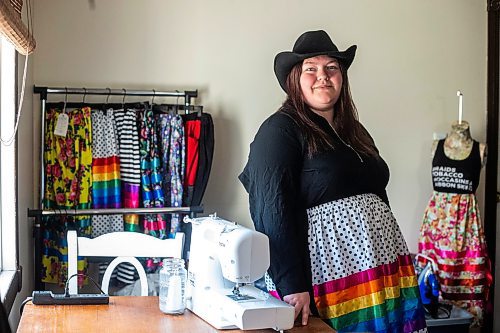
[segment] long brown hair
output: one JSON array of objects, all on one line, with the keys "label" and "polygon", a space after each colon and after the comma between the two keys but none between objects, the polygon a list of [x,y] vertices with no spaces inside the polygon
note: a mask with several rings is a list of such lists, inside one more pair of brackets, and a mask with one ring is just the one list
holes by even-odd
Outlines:
[{"label": "long brown hair", "polygon": [[[286,84],[288,95],[280,110],[289,115],[297,122],[303,133],[309,157],[326,150],[330,148],[335,149],[334,145],[329,134],[325,131],[312,120],[312,116],[313,112],[305,102],[301,91],[300,82],[300,78],[302,71],[302,61],[293,67],[287,78]],[[340,67],[343,79],[342,86],[339,98],[334,106],[334,110],[333,127],[343,141],[349,144],[359,153],[368,156],[377,154],[373,141],[369,135],[359,122],[357,110],[352,99],[347,75],[340,62]]]}]

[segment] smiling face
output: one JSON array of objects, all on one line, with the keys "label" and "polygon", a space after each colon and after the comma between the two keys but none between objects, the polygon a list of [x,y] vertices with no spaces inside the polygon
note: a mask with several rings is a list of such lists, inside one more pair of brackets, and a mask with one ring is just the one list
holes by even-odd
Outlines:
[{"label": "smiling face", "polygon": [[302,66],[302,70],[300,78],[300,85],[302,94],[305,102],[314,112],[326,118],[331,122],[333,118],[333,107],[339,97],[343,82],[342,75],[338,61],[335,59],[325,55],[321,55],[315,57],[304,59]]}]

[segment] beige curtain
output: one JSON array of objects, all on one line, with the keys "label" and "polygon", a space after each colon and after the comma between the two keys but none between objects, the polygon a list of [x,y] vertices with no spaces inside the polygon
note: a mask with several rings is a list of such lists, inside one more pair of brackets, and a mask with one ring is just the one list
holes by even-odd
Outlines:
[{"label": "beige curtain", "polygon": [[24,55],[30,54],[34,51],[36,44],[34,37],[29,33],[28,29],[21,19],[21,11],[23,4],[23,0],[0,0],[0,32],[8,38],[13,44],[18,52]]}]

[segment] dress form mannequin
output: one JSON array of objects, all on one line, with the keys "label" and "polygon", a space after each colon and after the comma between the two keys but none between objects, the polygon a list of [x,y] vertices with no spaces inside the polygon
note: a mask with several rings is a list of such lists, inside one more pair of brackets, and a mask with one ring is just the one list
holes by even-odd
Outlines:
[{"label": "dress form mannequin", "polygon": [[[453,304],[466,310],[474,316],[472,326],[481,326],[487,303],[488,292],[492,282],[484,230],[475,193],[479,184],[481,169],[486,161],[487,149],[486,144],[473,140],[470,134],[469,123],[465,121],[455,121],[445,139],[434,141],[432,148],[432,169],[433,191],[424,215],[418,244],[419,252],[433,259],[438,265],[437,275],[440,285],[440,301]],[[418,264],[422,267],[425,261]]]},{"label": "dress form mannequin", "polygon": [[[469,155],[473,146],[473,140],[470,134],[469,122],[461,120],[462,122],[455,121],[452,125],[452,127],[445,140],[444,145],[444,152],[447,157],[454,160],[465,160]],[[487,145],[481,142],[479,147],[482,165],[485,165],[487,154]],[[434,140],[432,147],[432,156],[434,156],[439,140]]]}]

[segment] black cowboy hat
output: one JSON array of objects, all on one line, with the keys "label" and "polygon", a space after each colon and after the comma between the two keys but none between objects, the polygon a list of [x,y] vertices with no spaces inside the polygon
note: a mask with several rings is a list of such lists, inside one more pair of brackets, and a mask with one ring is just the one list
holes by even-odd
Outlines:
[{"label": "black cowboy hat", "polygon": [[305,59],[320,55],[326,55],[337,59],[343,66],[346,71],[351,64],[354,58],[357,46],[353,45],[344,51],[339,51],[337,47],[332,41],[327,33],[321,29],[317,31],[309,31],[302,34],[297,40],[294,45],[292,52],[287,51],[278,53],[275,58],[274,63],[274,71],[281,87],[287,92],[286,85],[286,81],[287,77],[294,65]]}]

